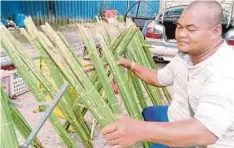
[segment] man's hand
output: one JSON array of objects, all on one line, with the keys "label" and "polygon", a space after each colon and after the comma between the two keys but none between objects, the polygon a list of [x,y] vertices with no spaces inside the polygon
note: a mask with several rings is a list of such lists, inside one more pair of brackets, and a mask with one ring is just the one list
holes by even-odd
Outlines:
[{"label": "man's hand", "polygon": [[166,87],[158,81],[158,75],[157,70],[145,67],[141,65],[137,64],[134,62],[130,60],[126,59],[122,57],[119,57],[118,62],[117,60],[117,65],[127,68],[132,71],[135,75],[148,84],[158,87]]},{"label": "man's hand", "polygon": [[117,65],[130,69],[133,62],[133,61],[127,59],[123,57],[119,57],[118,62],[117,60]]},{"label": "man's hand", "polygon": [[140,126],[143,121],[139,121],[131,118],[130,117],[125,115],[122,115],[117,118],[117,121],[109,125],[108,125],[102,129],[102,133],[108,144],[114,148],[125,148],[133,145],[140,141],[141,141],[141,134],[140,130],[145,127]]}]

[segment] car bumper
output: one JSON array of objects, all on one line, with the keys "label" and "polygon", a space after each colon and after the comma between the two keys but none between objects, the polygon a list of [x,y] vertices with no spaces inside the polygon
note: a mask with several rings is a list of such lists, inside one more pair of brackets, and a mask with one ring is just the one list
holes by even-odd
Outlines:
[{"label": "car bumper", "polygon": [[176,55],[178,51],[176,43],[165,41],[157,41],[153,40],[155,41],[148,39],[145,40],[148,42],[150,46],[149,48],[152,56],[155,57],[160,57],[164,60],[162,61],[169,61]]}]

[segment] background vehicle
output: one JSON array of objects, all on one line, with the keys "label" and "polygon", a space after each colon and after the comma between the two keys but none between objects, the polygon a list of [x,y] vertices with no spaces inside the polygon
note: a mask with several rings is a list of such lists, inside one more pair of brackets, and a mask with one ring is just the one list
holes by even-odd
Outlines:
[{"label": "background vehicle", "polygon": [[132,21],[138,26],[140,30],[142,30],[146,22],[150,20],[154,20],[157,13],[157,10],[151,5],[154,5],[158,3],[157,1],[136,1],[127,11],[124,16],[124,18],[125,22],[127,17],[131,17]]},{"label": "background vehicle", "polygon": [[[142,31],[145,37],[146,41],[148,41],[151,46],[151,51],[152,55],[156,61],[170,61],[178,51],[176,44],[175,35],[176,24],[180,16],[184,9],[185,9],[186,5],[179,5],[181,6],[176,6],[168,8],[158,14],[154,20],[148,21],[145,24]],[[233,13],[233,9],[234,1],[229,12],[225,10],[223,12],[223,17],[222,22],[223,32],[222,37],[226,40],[228,44],[234,47],[234,28]]]}]

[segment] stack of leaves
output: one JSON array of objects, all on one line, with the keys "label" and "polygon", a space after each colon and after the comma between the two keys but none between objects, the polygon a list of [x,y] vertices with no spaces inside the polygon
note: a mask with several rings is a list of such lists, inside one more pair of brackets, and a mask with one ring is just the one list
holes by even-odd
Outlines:
[{"label": "stack of leaves", "polygon": [[[67,91],[58,105],[67,120],[66,126],[71,125],[80,137],[85,147],[92,147],[90,136],[90,129],[84,119],[83,113],[88,109],[92,114],[98,124],[102,127],[114,121],[115,119],[115,114],[120,114],[123,112],[118,101],[118,97],[114,92],[111,81],[115,81],[119,90],[121,99],[124,103],[126,109],[129,115],[138,120],[143,120],[141,113],[142,109],[150,105],[160,105],[164,104],[163,91],[166,97],[167,90],[162,91],[145,83],[137,77],[133,75],[131,71],[127,72],[124,68],[117,66],[116,61],[120,56],[124,56],[135,61],[136,63],[153,68],[157,68],[151,57],[148,49],[139,29],[133,25],[128,25],[124,28],[119,29],[119,35],[116,39],[112,39],[108,33],[108,26],[99,20],[98,25],[102,25],[104,29],[101,31],[97,37],[99,43],[99,47],[94,44],[92,36],[88,34],[87,30],[83,26],[78,26],[80,35],[88,52],[89,57],[93,63],[94,71],[88,74],[82,66],[78,58],[64,37],[60,32],[55,32],[49,24],[41,25],[42,32],[38,30],[30,18],[25,19],[26,29],[20,29],[25,36],[40,53],[41,58],[50,70],[50,76],[45,75],[36,69],[33,65],[32,59],[23,53],[23,47],[7,30],[2,24],[0,30],[2,38],[1,44],[7,53],[11,58],[19,73],[32,91],[38,102],[45,101],[45,97],[48,95],[52,98],[63,83],[69,83],[71,88],[75,90],[78,95],[78,99],[73,99],[71,94]],[[51,123],[54,127],[67,147],[77,147],[76,143],[68,134],[66,130],[54,114],[49,117]],[[37,87],[37,83],[41,84],[41,92]],[[101,55],[96,48],[101,48]],[[145,147],[149,146],[145,142]]]},{"label": "stack of leaves", "polygon": [[[58,90],[61,86],[57,85],[57,88],[41,74],[40,71],[33,66],[33,62],[31,58],[26,56],[24,52],[23,47],[8,31],[2,24],[1,26],[1,31],[0,31],[2,38],[1,44],[7,53],[11,58],[19,73],[31,90],[38,102],[38,103],[45,102],[45,98],[49,95],[52,99],[55,94],[56,94]],[[74,129],[79,135],[85,147],[92,147],[90,139],[90,130],[85,121],[81,111],[75,113],[71,110],[72,104],[69,103],[71,95],[70,95],[68,90],[63,97],[58,105],[59,108],[69,121]],[[68,133],[63,126],[63,125],[53,112],[49,119],[52,125],[58,133],[65,144],[69,147],[78,147],[75,141],[70,137]],[[62,74],[59,73],[57,67],[53,66],[51,69],[54,75],[53,80],[59,80],[54,83],[57,84],[63,84],[64,80],[65,79],[61,79]],[[38,88],[38,82],[42,83],[41,87],[42,91]],[[37,44],[39,49],[41,49],[41,44]],[[41,55],[42,57],[47,55]]]}]

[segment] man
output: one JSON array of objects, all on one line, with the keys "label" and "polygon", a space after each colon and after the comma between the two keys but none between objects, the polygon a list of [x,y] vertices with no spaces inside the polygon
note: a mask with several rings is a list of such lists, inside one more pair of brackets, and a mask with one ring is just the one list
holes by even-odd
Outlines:
[{"label": "man", "polygon": [[234,85],[234,68],[230,65],[234,63],[234,51],[225,43],[221,37],[222,31],[221,20],[222,22],[222,9],[219,3],[214,1],[195,1],[186,8],[178,21],[176,31],[176,36],[179,52],[165,68],[157,71],[138,65],[129,60],[122,58],[119,61],[119,65],[129,68],[140,78],[148,83],[158,87],[163,87],[173,85],[173,100],[168,110],[168,117],[170,122],[159,122],[139,121],[126,116],[120,116],[116,122],[103,128],[102,132],[108,144],[115,148],[128,147],[135,144],[140,141],[148,141],[175,147],[207,146],[209,148],[234,148],[234,95],[232,86]]},{"label": "man", "polygon": [[6,27],[9,28],[16,28],[16,25],[12,18],[12,16],[9,16],[7,20],[7,22]]}]

